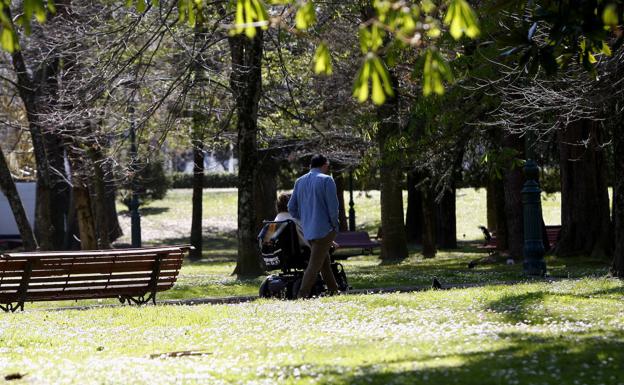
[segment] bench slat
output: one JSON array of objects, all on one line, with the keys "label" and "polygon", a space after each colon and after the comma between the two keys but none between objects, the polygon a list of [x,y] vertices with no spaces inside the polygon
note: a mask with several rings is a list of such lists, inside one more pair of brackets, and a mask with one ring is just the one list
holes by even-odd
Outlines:
[{"label": "bench slat", "polygon": [[[107,288],[111,289],[121,287],[141,287],[147,290],[150,283],[150,279],[142,279],[138,280],[129,280],[111,281],[109,282],[103,281],[73,282],[67,285],[59,283],[60,284],[48,284],[50,283],[29,285],[28,287],[29,295],[41,291],[51,291],[49,290],[59,291],[56,289],[64,289],[61,291],[71,291],[80,288],[100,288],[102,289]],[[159,285],[173,284],[177,279],[160,279],[157,281]]]},{"label": "bench slat", "polygon": [[155,255],[161,253],[176,253],[181,254],[185,252],[188,247],[180,246],[173,246],[171,247],[160,247],[136,249],[116,249],[97,251],[99,250],[89,251],[65,251],[43,252],[31,252],[9,253],[3,254],[3,256],[20,259],[37,259],[49,257],[68,258],[99,256],[113,256],[136,255]]}]

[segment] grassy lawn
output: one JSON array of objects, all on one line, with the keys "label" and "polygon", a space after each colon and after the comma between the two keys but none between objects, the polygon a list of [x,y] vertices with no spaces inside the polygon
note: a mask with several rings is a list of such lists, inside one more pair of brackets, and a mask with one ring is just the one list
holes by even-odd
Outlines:
[{"label": "grassy lawn", "polygon": [[259,301],[237,305],[165,306],[101,308],[78,311],[32,311],[0,315],[0,374],[19,373],[27,375],[19,383],[52,384],[434,384],[624,384],[624,286],[621,281],[601,278],[587,278],[550,283],[537,283],[415,293],[331,297],[306,301]]},{"label": "grassy lawn", "polygon": [[[17,372],[25,377],[12,383],[45,384],[422,384],[523,384],[624,385],[624,282],[605,278],[609,261],[586,258],[564,259],[547,256],[550,275],[565,279],[552,282],[524,279],[521,264],[480,264],[468,270],[468,262],[485,255],[474,247],[482,238],[477,226],[485,223],[485,194],[484,190],[461,190],[458,195],[458,231],[461,249],[440,251],[435,259],[423,259],[416,245],[410,245],[410,258],[398,264],[380,265],[377,255],[352,257],[343,262],[351,285],[356,289],[430,285],[434,275],[445,285],[476,283],[481,287],[426,292],[341,296],[302,301],[261,300],[236,305],[95,307],[84,310],[54,310],[60,306],[112,303],[116,301],[88,301],[26,304],[27,311],[0,315],[0,378]],[[175,287],[161,294],[159,299],[182,299],[256,294],[262,278],[240,282],[232,276],[236,253],[236,192],[232,190],[205,190],[204,257],[200,263],[185,263]],[[173,190],[164,201],[154,202],[143,209],[143,237],[147,244],[187,243],[190,226],[190,190]],[[378,192],[355,194],[359,227],[374,232],[379,225]],[[557,224],[559,195],[544,198],[544,215],[548,224]],[[122,213],[122,225],[129,234],[129,217]],[[503,281],[522,281],[514,285],[496,285]]]}]

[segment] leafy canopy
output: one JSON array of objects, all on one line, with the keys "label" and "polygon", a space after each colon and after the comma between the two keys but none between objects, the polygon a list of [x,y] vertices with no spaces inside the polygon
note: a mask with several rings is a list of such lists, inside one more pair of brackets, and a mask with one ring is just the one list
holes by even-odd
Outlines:
[{"label": "leafy canopy", "polygon": [[[370,97],[374,103],[379,105],[394,94],[387,66],[382,57],[383,49],[394,40],[401,49],[415,49],[425,59],[422,73],[423,91],[424,95],[444,93],[444,81],[449,82],[454,78],[446,59],[437,48],[437,43],[447,32],[455,40],[465,37],[476,38],[480,31],[476,14],[466,0],[442,0],[438,5],[431,0],[415,2],[402,0],[372,0],[373,17],[362,24],[359,33],[363,61],[356,77],[352,95],[364,103]],[[267,6],[285,6],[293,11],[296,30],[303,32],[313,27],[317,20],[316,13],[324,3],[311,0],[267,0],[229,0],[228,5],[234,16],[234,24],[227,26],[232,34],[244,34],[250,38],[254,37],[258,28],[267,29],[273,24],[283,22],[276,17],[270,18]],[[38,22],[44,22],[47,14],[55,11],[53,1],[35,0],[23,0],[23,11],[16,23],[22,25],[27,34],[30,30],[30,22],[34,16]],[[11,52],[20,49],[9,9],[12,0],[0,0],[1,45],[4,50]],[[208,5],[207,0],[178,0],[179,23],[186,22],[192,27],[204,22],[202,9]],[[332,71],[331,53],[327,44],[320,41],[314,56],[314,71],[318,74],[330,75]],[[158,0],[126,0],[126,6],[135,7],[138,12],[147,12],[149,5],[158,6]],[[607,12],[606,20],[614,23],[614,16]],[[448,26],[448,31],[443,30],[443,25]]]}]

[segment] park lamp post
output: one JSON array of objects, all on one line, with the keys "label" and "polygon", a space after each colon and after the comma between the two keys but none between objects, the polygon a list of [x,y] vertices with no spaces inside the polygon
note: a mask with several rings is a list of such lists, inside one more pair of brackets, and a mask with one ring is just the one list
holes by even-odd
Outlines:
[{"label": "park lamp post", "polygon": [[134,92],[133,94],[133,99],[129,105],[128,110],[130,117],[130,128],[129,132],[130,140],[130,153],[131,191],[130,209],[131,215],[131,243],[133,248],[141,248],[141,229],[139,207],[140,204],[137,189],[138,189],[136,173],[137,175],[137,151],[136,132],[134,112]]},{"label": "park lamp post", "polygon": [[525,181],[522,191],[523,214],[524,226],[524,242],[523,253],[524,257],[523,268],[524,274],[528,276],[545,276],[546,272],[546,264],[544,258],[545,252],[542,237],[542,229],[541,190],[538,183],[539,169],[535,161],[531,159],[527,159],[524,167]]},{"label": "park lamp post", "polygon": [[353,195],[353,171],[349,171],[349,191],[350,195],[349,206],[349,221],[348,228],[349,226],[349,231],[355,231],[356,224],[355,219],[355,213]]}]

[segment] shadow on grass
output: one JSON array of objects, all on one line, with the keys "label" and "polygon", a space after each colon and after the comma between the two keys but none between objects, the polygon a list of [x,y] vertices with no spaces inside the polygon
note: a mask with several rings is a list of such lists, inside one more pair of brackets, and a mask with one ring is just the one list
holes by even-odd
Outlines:
[{"label": "shadow on grass", "polygon": [[619,340],[599,340],[588,334],[568,334],[564,336],[546,338],[522,333],[511,333],[498,336],[508,342],[508,347],[501,349],[489,349],[482,347],[477,351],[455,354],[439,355],[433,354],[425,355],[414,353],[396,360],[385,361],[380,364],[360,366],[356,372],[345,370],[341,367],[333,368],[327,372],[328,376],[315,383],[324,385],[397,384],[476,384],[481,385],[520,384],[544,384],[548,385],[571,384],[620,384],[624,377],[624,364],[624,342]]}]

